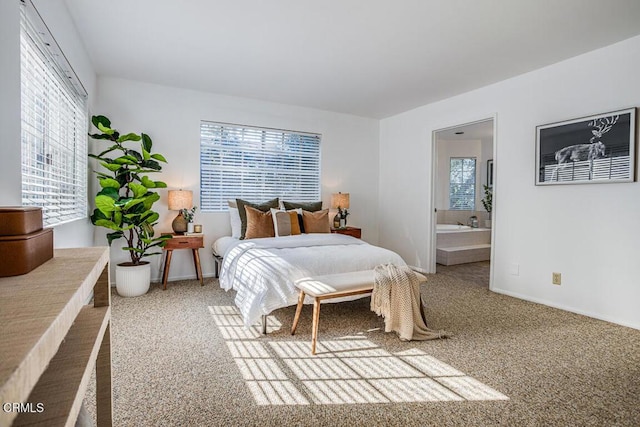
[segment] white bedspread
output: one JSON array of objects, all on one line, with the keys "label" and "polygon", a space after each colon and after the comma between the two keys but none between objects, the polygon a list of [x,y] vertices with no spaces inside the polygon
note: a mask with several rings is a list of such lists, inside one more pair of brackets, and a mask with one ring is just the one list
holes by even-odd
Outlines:
[{"label": "white bedspread", "polygon": [[322,234],[318,233],[272,238],[241,240],[229,247],[225,254],[219,280],[220,286],[226,290],[233,289],[237,291],[235,302],[243,317],[245,326],[249,326],[258,321],[261,315],[268,314],[275,309],[297,304],[298,293],[293,282],[304,277],[373,269],[376,265],[391,263],[398,265],[406,265],[400,256],[392,251],[371,245],[359,239],[339,234]]}]

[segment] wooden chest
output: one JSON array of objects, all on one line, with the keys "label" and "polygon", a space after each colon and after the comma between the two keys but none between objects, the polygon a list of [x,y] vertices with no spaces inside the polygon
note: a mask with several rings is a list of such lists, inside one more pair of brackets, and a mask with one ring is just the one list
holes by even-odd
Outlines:
[{"label": "wooden chest", "polygon": [[53,229],[43,229],[43,219],[41,207],[0,207],[0,277],[21,275],[29,272],[53,257]]},{"label": "wooden chest", "polygon": [[0,236],[20,235],[24,235],[43,229],[43,218],[41,208],[37,207],[0,207]]},{"label": "wooden chest", "polygon": [[28,273],[53,257],[53,229],[47,228],[30,234],[14,236],[0,236],[0,277],[14,276]]}]

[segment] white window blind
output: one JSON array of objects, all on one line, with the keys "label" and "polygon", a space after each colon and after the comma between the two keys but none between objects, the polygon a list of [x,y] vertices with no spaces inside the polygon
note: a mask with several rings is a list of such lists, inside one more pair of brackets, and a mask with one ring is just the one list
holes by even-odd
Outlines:
[{"label": "white window blind", "polygon": [[277,197],[294,202],[310,202],[320,200],[320,135],[315,134],[202,121],[201,126],[201,211],[222,211],[228,209],[227,200],[238,198],[258,202]]},{"label": "white window blind", "polygon": [[450,158],[450,177],[449,200],[449,210],[475,210],[476,174],[476,158]]},{"label": "white window blind", "polygon": [[21,30],[21,129],[22,181],[22,204],[28,206],[38,206],[43,208],[44,224],[50,226],[87,216],[87,111],[84,93],[79,93],[77,80],[59,48],[38,17],[29,1],[22,9]]}]

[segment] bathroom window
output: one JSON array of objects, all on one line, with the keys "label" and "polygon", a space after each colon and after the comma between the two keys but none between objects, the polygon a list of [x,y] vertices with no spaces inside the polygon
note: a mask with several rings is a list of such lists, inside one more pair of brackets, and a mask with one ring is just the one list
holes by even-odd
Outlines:
[{"label": "bathroom window", "polygon": [[450,165],[449,204],[449,210],[475,210],[476,174],[476,158],[450,158]]}]

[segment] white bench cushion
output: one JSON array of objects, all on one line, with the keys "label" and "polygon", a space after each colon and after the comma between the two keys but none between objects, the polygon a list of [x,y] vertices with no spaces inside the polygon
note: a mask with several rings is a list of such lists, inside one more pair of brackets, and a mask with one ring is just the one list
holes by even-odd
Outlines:
[{"label": "white bench cushion", "polygon": [[300,279],[295,282],[296,287],[304,291],[306,295],[313,297],[323,296],[327,296],[331,294],[349,292],[369,289],[373,289],[374,277],[374,270],[365,270],[353,272],[333,274],[321,276],[317,276]]},{"label": "white bench cushion", "polygon": [[[335,293],[338,297],[342,293],[355,292],[373,289],[374,281],[374,270],[365,270],[352,272],[309,277],[300,279],[295,282],[295,286],[299,289],[303,290],[305,294],[314,297],[327,297]],[[426,281],[426,277],[421,274],[416,272],[420,281]]]}]

